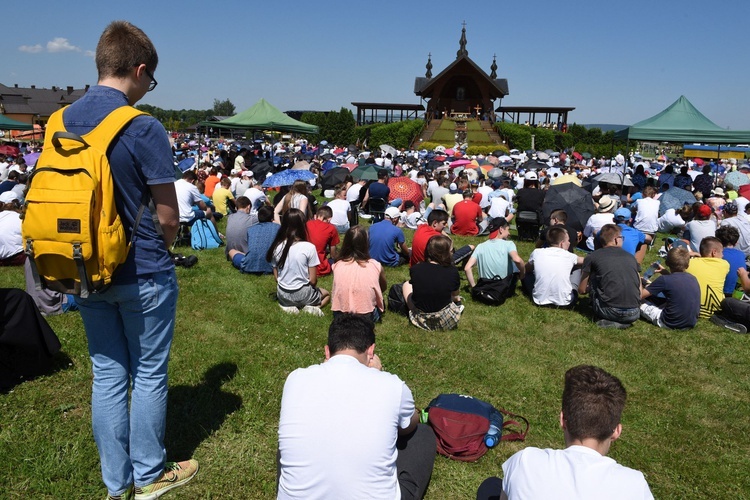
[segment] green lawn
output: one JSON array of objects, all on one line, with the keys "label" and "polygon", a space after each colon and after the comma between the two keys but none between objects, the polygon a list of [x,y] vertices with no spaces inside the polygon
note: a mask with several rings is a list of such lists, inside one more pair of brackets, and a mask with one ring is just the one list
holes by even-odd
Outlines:
[{"label": "green lawn", "polygon": [[[386,370],[398,374],[412,389],[419,408],[441,392],[467,393],[527,417],[532,426],[526,443],[502,443],[476,463],[460,463],[438,456],[428,499],[473,498],[478,485],[486,476],[500,474],[503,461],[524,446],[563,447],[558,421],[563,374],[571,366],[583,363],[597,364],[621,378],[630,395],[623,417],[623,434],[609,454],[620,463],[643,471],[656,498],[746,498],[750,493],[750,336],[736,335],[702,320],[694,331],[664,331],[641,321],[626,331],[600,330],[590,320],[585,306],[574,312],[536,308],[520,293],[497,309],[469,301],[457,331],[428,333],[409,326],[408,319],[388,313],[377,329],[377,349]],[[175,494],[175,498],[273,498],[278,415],[283,383],[289,371],[322,361],[330,310],[324,318],[285,315],[268,296],[276,289],[272,278],[241,275],[224,259],[223,249],[197,252],[201,261],[192,269],[177,269],[181,289],[171,361],[167,441],[168,459],[179,460],[193,456],[202,463],[199,478]],[[90,422],[91,369],[80,317],[73,313],[49,319],[64,346],[57,373],[22,384],[0,398],[1,499],[105,497]],[[23,287],[22,269],[0,269],[0,287]],[[386,270],[389,284],[406,279],[407,268]],[[527,259],[532,246],[519,243],[520,254]],[[325,277],[320,285],[330,289],[331,277]],[[655,259],[655,248],[646,261]],[[457,245],[470,239],[457,238]]]}]

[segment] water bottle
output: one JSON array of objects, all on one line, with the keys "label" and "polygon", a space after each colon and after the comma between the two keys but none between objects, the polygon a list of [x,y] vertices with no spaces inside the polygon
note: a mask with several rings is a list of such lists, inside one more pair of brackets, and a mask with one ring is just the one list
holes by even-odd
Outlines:
[{"label": "water bottle", "polygon": [[643,276],[643,279],[648,281],[653,276],[656,271],[660,266],[660,262],[661,261],[657,260],[647,269]]},{"label": "water bottle", "polygon": [[485,445],[489,448],[495,447],[500,440],[502,424],[502,417],[498,413],[494,412],[489,417],[490,422],[490,426],[484,439]]}]

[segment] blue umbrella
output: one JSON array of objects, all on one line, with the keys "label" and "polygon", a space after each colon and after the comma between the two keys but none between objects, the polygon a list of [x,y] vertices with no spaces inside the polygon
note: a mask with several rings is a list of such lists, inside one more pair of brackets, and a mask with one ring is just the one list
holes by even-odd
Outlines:
[{"label": "blue umbrella", "polygon": [[272,175],[263,182],[262,186],[267,188],[272,187],[288,186],[294,184],[295,181],[299,180],[308,181],[315,178],[315,174],[307,170],[298,170],[288,169]]},{"label": "blue umbrella", "polygon": [[750,177],[746,174],[742,172],[736,171],[732,171],[727,174],[724,178],[724,184],[732,184],[735,189],[739,187],[750,183]]},{"label": "blue umbrella", "polygon": [[189,158],[184,159],[178,163],[178,167],[183,173],[191,168],[192,168],[195,163],[195,157],[191,157]]},{"label": "blue umbrella", "polygon": [[691,205],[697,201],[695,197],[691,192],[681,188],[673,187],[663,193],[660,197],[659,215],[662,216],[669,209],[673,209],[678,212],[686,203]]}]

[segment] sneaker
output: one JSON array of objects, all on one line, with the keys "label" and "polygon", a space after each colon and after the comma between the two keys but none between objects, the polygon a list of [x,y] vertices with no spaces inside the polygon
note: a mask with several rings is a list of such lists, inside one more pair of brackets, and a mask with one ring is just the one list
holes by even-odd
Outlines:
[{"label": "sneaker", "polygon": [[285,312],[289,314],[295,314],[293,315],[299,314],[299,310],[297,307],[293,306],[283,306],[279,305],[280,308]]},{"label": "sneaker", "polygon": [[319,306],[312,306],[308,305],[303,308],[302,311],[312,315],[320,317],[324,316],[324,313]]},{"label": "sneaker", "polygon": [[106,498],[108,500],[133,500],[134,496],[134,489],[133,485],[130,485],[126,491],[119,495],[114,496],[109,494]]},{"label": "sneaker", "polygon": [[742,324],[733,322],[721,316],[715,314],[710,318],[710,322],[718,326],[720,326],[734,332],[742,334],[747,334],[747,328]]},{"label": "sneaker", "polygon": [[199,468],[198,461],[192,460],[180,462],[167,462],[163,474],[155,481],[147,486],[135,488],[135,500],[151,500],[156,499],[171,490],[185,484],[195,477]]},{"label": "sneaker", "polygon": [[624,329],[631,328],[632,324],[621,323],[604,319],[596,321],[597,326],[604,328],[609,328]]}]

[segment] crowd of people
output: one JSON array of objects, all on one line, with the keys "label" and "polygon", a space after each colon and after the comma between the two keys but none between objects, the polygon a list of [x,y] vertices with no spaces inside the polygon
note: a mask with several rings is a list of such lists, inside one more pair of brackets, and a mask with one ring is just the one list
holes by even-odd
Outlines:
[{"label": "crowd of people", "polygon": [[[199,468],[197,461],[167,462],[164,445],[167,399],[167,370],[177,305],[177,281],[169,249],[181,225],[226,217],[226,259],[242,273],[275,275],[277,304],[285,313],[322,316],[329,302],[333,311],[323,363],[292,372],[284,385],[279,426],[278,498],[422,498],[430,482],[435,454],[435,434],[420,421],[410,388],[395,375],[384,372],[375,348],[375,326],[385,313],[386,267],[409,266],[410,279],[400,285],[410,323],[424,330],[456,329],[466,306],[460,294],[462,269],[472,292],[483,285],[510,297],[519,284],[538,307],[572,308],[582,293],[590,296],[594,318],[602,328],[627,328],[641,317],[661,328],[681,329],[694,327],[700,315],[739,333],[748,331],[733,315],[747,305],[742,292],[750,293],[750,278],[745,263],[750,251],[749,200],[719,175],[750,167],[733,164],[706,167],[694,178],[691,164],[657,170],[635,157],[592,160],[531,152],[476,158],[461,170],[451,169],[445,152],[367,153],[344,147],[310,147],[304,141],[236,147],[223,142],[196,141],[192,148],[195,164],[176,177],[165,130],[154,118],[142,115],[128,124],[109,150],[119,205],[128,228],[144,195],[154,201],[153,213],[136,230],[131,253],[108,290],[90,297],[71,299],[81,311],[93,368],[92,421],[109,499],[153,499],[193,479]],[[643,475],[606,457],[612,442],[621,437],[626,391],[619,379],[595,366],[576,366],[565,373],[560,419],[566,450],[525,448],[503,464],[504,479],[490,478],[478,487],[478,498],[653,498]],[[64,111],[65,125],[73,133],[86,134],[115,108],[135,103],[156,87],[157,52],[143,31],[120,20],[107,26],[97,46],[98,85]],[[570,226],[564,209],[552,212],[526,261],[511,237],[511,221],[525,212],[540,214],[548,187],[559,177],[588,178],[605,171],[621,174],[621,183],[598,183],[591,194],[597,210],[580,231]],[[23,159],[0,157],[0,265],[20,265],[26,261],[19,232],[28,171]],[[346,176],[325,204],[312,194],[329,162],[377,166],[377,178],[369,182]],[[304,160],[311,158],[312,181],[299,180],[273,193],[262,188],[262,175]],[[641,276],[641,264],[658,231],[674,233],[664,247],[665,266],[653,266],[660,276],[651,282]],[[407,176],[421,187],[424,204],[401,198],[387,187],[391,176]],[[690,191],[696,202],[660,213],[660,197],[672,188]],[[332,291],[318,287],[318,277],[333,274]],[[454,248],[454,236],[474,238],[476,243]],[[492,164],[495,176],[480,168],[480,161]],[[409,247],[404,229],[414,232]],[[256,169],[260,160],[272,168]]]}]

